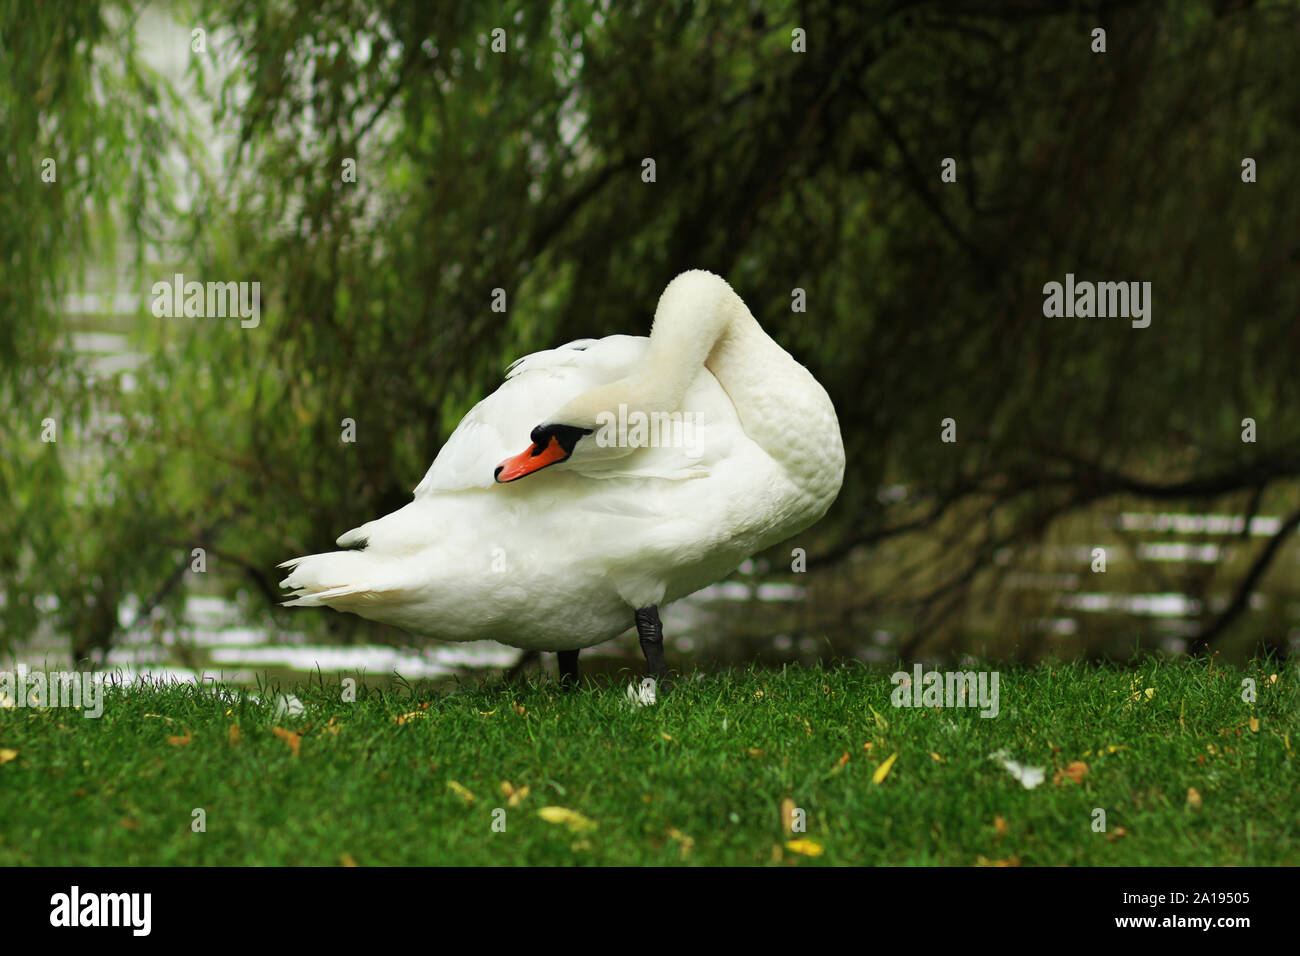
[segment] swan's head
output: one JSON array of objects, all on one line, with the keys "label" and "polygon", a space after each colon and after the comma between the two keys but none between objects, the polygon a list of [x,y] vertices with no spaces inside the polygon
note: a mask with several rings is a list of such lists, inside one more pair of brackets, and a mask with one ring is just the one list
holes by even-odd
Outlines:
[{"label": "swan's head", "polygon": [[538,425],[530,434],[531,444],[524,452],[506,459],[497,466],[494,473],[495,480],[500,484],[514,481],[547,467],[567,461],[573,454],[579,442],[594,430],[578,426],[551,423]]},{"label": "swan's head", "polygon": [[620,402],[626,408],[633,396],[644,392],[635,380],[628,379],[593,389],[577,397],[532,430],[530,447],[500,463],[493,474],[498,483],[512,482],[552,465],[576,466],[595,463],[627,455],[635,449],[608,440],[611,420],[615,418]]}]

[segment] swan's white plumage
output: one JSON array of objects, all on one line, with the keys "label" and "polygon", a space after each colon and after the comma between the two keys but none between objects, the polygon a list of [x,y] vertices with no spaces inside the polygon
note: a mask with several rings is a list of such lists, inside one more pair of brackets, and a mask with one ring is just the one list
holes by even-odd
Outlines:
[{"label": "swan's white plumage", "polygon": [[[765,336],[722,279],[698,271],[675,279],[661,300],[654,334],[676,334],[688,346],[692,325],[689,308],[739,308],[727,349],[714,349],[710,364],[730,386],[732,394],[703,362],[680,379],[687,385],[673,407],[696,416],[695,442],[687,446],[641,448],[615,458],[574,458],[506,485],[494,482],[495,465],[529,447],[531,430],[551,414],[596,389],[625,381],[655,362],[649,338],[621,335],[582,340],[524,357],[511,366],[502,385],[470,411],[436,457],[407,507],[341,535],[338,545],[365,549],[307,556],[284,563],[291,571],[282,584],[294,592],[289,604],[330,606],[443,640],[497,639],[516,646],[552,650],[586,647],[611,638],[631,626],[631,609],[675,600],[728,574],[749,555],[804,528],[828,508],[842,479],[843,451],[832,405],[812,376]],[[775,457],[746,431],[735,395],[744,395],[748,418],[763,413],[763,438],[780,443]],[[787,446],[801,461],[777,460]],[[737,371],[740,361],[749,362],[755,375]]]},{"label": "swan's white plumage", "polygon": [[415,491],[416,497],[435,492],[494,487],[493,470],[502,460],[528,446],[530,429],[546,414],[584,392],[628,375],[643,355],[649,338],[616,334],[602,339],[584,339],[522,357],[509,366],[504,384],[469,411],[443,447]]}]

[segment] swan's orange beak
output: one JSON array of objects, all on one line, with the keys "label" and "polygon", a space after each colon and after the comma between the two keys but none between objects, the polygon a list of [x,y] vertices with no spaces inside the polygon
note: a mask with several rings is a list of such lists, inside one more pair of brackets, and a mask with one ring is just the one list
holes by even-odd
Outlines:
[{"label": "swan's orange beak", "polygon": [[570,454],[552,434],[545,448],[535,444],[525,451],[504,461],[495,469],[494,476],[497,483],[504,483],[516,480],[550,465],[565,460]]}]

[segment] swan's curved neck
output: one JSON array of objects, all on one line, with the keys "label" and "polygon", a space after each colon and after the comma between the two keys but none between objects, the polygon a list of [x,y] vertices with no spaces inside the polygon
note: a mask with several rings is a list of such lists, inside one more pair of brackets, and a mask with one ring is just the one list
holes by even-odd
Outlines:
[{"label": "swan's curved neck", "polygon": [[705,367],[729,396],[747,436],[776,461],[800,493],[814,518],[834,499],[843,474],[844,452],[834,408],[824,389],[810,373],[764,332],[743,302],[722,278],[707,272],[691,271],[674,278],[660,298],[646,352],[637,370],[630,376],[583,393],[553,415],[552,422],[591,429],[605,415],[623,405],[646,413],[681,411],[687,390]]},{"label": "swan's curved neck", "polygon": [[680,408],[683,397],[702,366],[707,366],[736,402],[738,397],[727,384],[741,392],[758,383],[746,368],[764,349],[775,349],[790,358],[763,330],[738,295],[721,278],[706,272],[687,272],[676,278],[665,290],[657,306],[646,356],[636,378],[636,387],[646,403],[671,409]]},{"label": "swan's curved neck", "polygon": [[707,367],[731,399],[746,434],[782,465],[793,480],[811,493],[821,494],[820,484],[832,479],[837,490],[843,467],[843,451],[835,411],[825,391],[808,370],[765,333],[742,300],[722,278],[706,272],[695,271],[682,274],[671,282],[659,300],[644,364],[629,383],[648,405],[669,410],[680,408],[686,391],[702,366]]}]

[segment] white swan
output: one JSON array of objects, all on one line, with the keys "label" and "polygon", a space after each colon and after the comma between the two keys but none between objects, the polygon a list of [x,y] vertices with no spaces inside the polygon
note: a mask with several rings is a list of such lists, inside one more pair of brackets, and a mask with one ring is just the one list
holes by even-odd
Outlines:
[{"label": "white swan", "polygon": [[515,361],[501,386],[469,412],[441,450],[407,506],[338,537],[338,546],[355,549],[295,558],[280,566],[292,569],[280,585],[293,591],[287,605],[333,607],[443,641],[492,639],[521,648],[559,651],[563,677],[577,679],[577,650],[614,638],[635,622],[651,676],[663,677],[662,634],[657,608],[725,577],[747,557],[802,530],[824,515],[840,489],[845,459],[836,413],[823,387],[763,330],[727,282],[712,273],[691,270],[673,279],[660,298],[649,338],[618,335],[574,342]]}]

